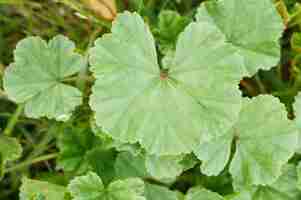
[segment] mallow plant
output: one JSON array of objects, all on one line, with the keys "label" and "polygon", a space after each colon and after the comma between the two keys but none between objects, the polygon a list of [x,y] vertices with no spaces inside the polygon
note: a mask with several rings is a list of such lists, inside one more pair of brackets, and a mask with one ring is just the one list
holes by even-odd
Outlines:
[{"label": "mallow plant", "polygon": [[[46,119],[66,125],[62,134],[57,136],[56,143],[59,153],[56,163],[56,168],[65,174],[72,173],[72,177],[64,184],[56,184],[24,176],[20,190],[20,200],[61,200],[65,199],[84,200],[296,200],[301,199],[301,167],[288,161],[300,150],[299,140],[301,121],[301,95],[296,96],[294,106],[295,120],[288,119],[285,106],[276,98],[270,95],[262,95],[251,98],[243,98],[238,85],[242,77],[251,77],[259,70],[268,70],[280,61],[280,47],[279,40],[286,27],[271,0],[213,0],[201,4],[196,13],[193,21],[184,24],[185,28],[178,36],[176,45],[163,56],[159,56],[155,38],[148,25],[138,13],[126,11],[118,15],[112,24],[111,32],[97,38],[93,46],[83,55],[76,50],[75,44],[63,35],[58,35],[47,41],[37,37],[27,37],[18,43],[14,52],[14,61],[5,71],[3,85],[8,98],[20,105],[28,118]],[[18,159],[22,153],[22,147],[16,138],[3,134],[0,139],[1,176],[10,171],[6,169],[7,163]],[[88,67],[93,80],[89,86],[89,92],[85,93],[72,82],[78,73]],[[222,182],[217,180],[216,187],[210,187],[199,180],[204,176],[213,181],[228,177],[232,189],[220,192],[211,188],[223,187]],[[188,188],[181,190],[177,186],[187,174],[192,173],[196,181]],[[81,115],[87,115],[88,123],[77,128],[67,125]],[[73,113],[84,104],[91,109],[90,113]]]}]

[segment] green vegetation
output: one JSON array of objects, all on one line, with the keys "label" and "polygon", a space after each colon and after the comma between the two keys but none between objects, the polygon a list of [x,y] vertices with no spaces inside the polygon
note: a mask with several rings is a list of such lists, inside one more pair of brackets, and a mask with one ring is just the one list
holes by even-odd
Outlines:
[{"label": "green vegetation", "polygon": [[299,92],[301,88],[301,2],[295,0],[113,0],[0,0],[0,200],[221,200],[301,200],[301,96]]}]

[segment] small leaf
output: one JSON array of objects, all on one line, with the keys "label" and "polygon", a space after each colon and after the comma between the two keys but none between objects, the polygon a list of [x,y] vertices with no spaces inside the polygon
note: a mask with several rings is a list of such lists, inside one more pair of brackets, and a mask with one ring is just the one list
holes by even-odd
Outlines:
[{"label": "small leaf", "polygon": [[66,121],[70,116],[75,107],[81,104],[81,92],[77,89],[71,86],[64,84],[64,79],[76,73],[85,66],[85,62],[81,55],[74,52],[75,47],[73,42],[72,42],[63,36],[56,36],[47,43],[38,37],[29,37],[19,42],[14,53],[15,62],[9,67],[6,70],[4,78],[4,87],[8,97],[18,103],[25,103],[25,114],[29,117],[37,118],[42,117],[53,118],[60,121]]},{"label": "small leaf", "polygon": [[24,178],[23,177],[22,184],[20,191],[20,200],[29,200],[33,199],[35,200],[39,199],[37,197],[41,196],[45,197],[46,200],[64,200],[67,191],[65,187],[53,184],[46,182]]},{"label": "small leaf", "polygon": [[158,27],[157,34],[156,34],[160,45],[160,49],[164,54],[168,51],[173,50],[175,50],[176,46],[176,42],[179,34],[183,31],[188,24],[189,23],[189,19],[180,15],[178,14],[180,13],[170,10],[164,10],[160,12],[159,17]]},{"label": "small leaf", "polygon": [[96,173],[90,172],[84,176],[77,177],[70,182],[68,188],[74,200],[97,200],[101,199],[128,200],[146,200],[143,196],[144,190],[144,183],[140,179],[134,178],[122,180],[118,180],[113,182],[106,188],[104,186],[100,177],[98,177]]},{"label": "small leaf", "polygon": [[3,136],[5,135],[0,135],[0,181],[4,174],[4,169],[7,162],[17,160],[22,154],[22,147],[19,143],[17,139],[11,137]]},{"label": "small leaf", "polygon": [[62,169],[67,172],[76,172],[80,174],[86,172],[90,168],[89,163],[87,159],[87,155],[89,151],[93,150],[95,148],[102,146],[102,142],[100,138],[94,135],[92,131],[86,126],[66,126],[58,137],[58,145],[60,152],[59,157],[57,161],[57,168]]},{"label": "small leaf", "polygon": [[74,200],[94,200],[101,199],[102,196],[104,192],[104,186],[102,181],[100,177],[96,176],[98,175],[92,172],[89,172],[87,175],[83,176],[76,177],[76,178],[72,180],[68,186],[68,189],[72,196],[73,196]]}]

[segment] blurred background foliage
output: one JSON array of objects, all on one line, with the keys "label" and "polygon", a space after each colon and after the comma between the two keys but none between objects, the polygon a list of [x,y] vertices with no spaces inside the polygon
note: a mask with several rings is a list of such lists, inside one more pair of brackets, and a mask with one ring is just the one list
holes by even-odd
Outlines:
[{"label": "blurred background foliage", "polygon": [[[11,200],[18,199],[18,189],[20,185],[21,174],[64,185],[74,175],[67,173],[62,173],[55,165],[56,152],[60,150],[60,142],[68,142],[60,137],[65,132],[77,134],[84,131],[92,135],[90,125],[91,121],[90,117],[91,111],[87,103],[78,108],[71,120],[67,123],[62,124],[57,122],[42,119],[36,120],[25,118],[22,114],[22,109],[7,99],[2,88],[2,77],[5,69],[13,60],[13,52],[18,41],[28,36],[39,36],[46,40],[58,34],[62,34],[67,36],[76,43],[78,52],[85,54],[86,50],[93,45],[94,40],[101,35],[110,31],[111,23],[119,12],[126,10],[135,11],[141,15],[149,25],[156,39],[158,52],[160,59],[173,52],[178,35],[193,18],[195,12],[202,0],[63,0],[0,0],[0,133],[6,131],[19,140],[24,149],[22,158],[16,163],[12,163],[5,171],[10,172],[0,183],[0,200]],[[288,112],[288,117],[293,118],[294,114],[292,105],[295,96],[301,89],[301,0],[274,0],[276,6],[286,27],[282,37],[279,41],[282,47],[282,54],[278,65],[267,71],[260,71],[252,77],[243,77],[239,84],[243,96],[252,97],[262,94],[271,94],[277,97],[286,105]],[[207,187],[220,193],[227,193],[232,190],[230,177],[226,172],[215,178],[209,178],[205,176],[194,176],[195,173],[199,173],[199,164],[196,167],[183,173],[172,186],[183,191],[189,187],[200,182]],[[90,92],[88,86],[93,82],[75,82],[86,95],[86,101]],[[90,143],[79,145],[80,154],[85,154]],[[47,160],[38,160],[42,155],[55,155]],[[296,162],[301,159],[296,155],[290,162]],[[111,152],[110,156],[115,156],[115,152]],[[216,187],[222,183],[223,188]],[[60,173],[53,173],[56,169]],[[82,73],[89,74],[88,70]]]}]

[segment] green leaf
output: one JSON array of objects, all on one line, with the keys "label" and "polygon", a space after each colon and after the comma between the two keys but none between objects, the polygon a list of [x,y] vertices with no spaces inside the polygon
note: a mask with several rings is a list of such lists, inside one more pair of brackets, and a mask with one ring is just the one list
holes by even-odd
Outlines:
[{"label": "green leaf", "polygon": [[[287,119],[284,105],[279,102],[276,98],[269,96],[259,96],[251,100],[246,98],[238,120],[230,130],[224,135],[202,143],[196,151],[198,158],[202,160],[204,165],[200,167],[204,173],[212,175],[217,175],[225,166],[229,159],[229,154],[232,138],[235,140],[236,147],[236,151],[230,166],[230,172],[235,182],[239,185],[268,185],[274,182],[281,174],[281,168],[295,152],[298,144],[298,132],[295,123]],[[217,162],[220,166],[216,167]]]},{"label": "green leaf", "polygon": [[180,15],[178,14],[180,13],[170,10],[162,10],[159,15],[158,30],[157,37],[160,45],[160,49],[164,54],[168,51],[170,50],[174,50],[176,47],[176,43],[178,36],[185,28],[188,24],[189,23],[189,19]]},{"label": "green leaf", "polygon": [[235,49],[227,43],[225,37],[214,24],[198,22],[190,24],[180,36],[173,61],[170,66],[165,66],[166,70],[161,72],[158,64],[154,40],[148,28],[138,14],[126,12],[117,16],[113,24],[112,33],[105,35],[96,41],[95,46],[90,52],[90,61],[96,81],[90,101],[90,105],[96,114],[96,123],[115,139],[120,141],[132,143],[139,142],[149,154],[164,155],[178,155],[184,153],[190,153],[199,142],[202,134],[210,132],[212,136],[220,135],[232,126],[236,120],[241,106],[241,98],[237,85],[241,77],[243,60],[235,54]]},{"label": "green leaf", "polygon": [[296,167],[293,165],[285,165],[282,170],[283,171],[283,175],[274,183],[270,186],[266,186],[252,187],[251,189],[247,190],[240,191],[239,193],[231,198],[228,199],[231,200],[239,200],[243,199],[250,200],[296,200],[301,198],[301,193],[297,188],[297,178]]},{"label": "green leaf", "polygon": [[96,148],[94,149],[89,151],[86,156],[86,160],[89,164],[90,165],[92,170],[96,172],[101,178],[105,185],[106,185],[110,182],[115,178],[115,171],[114,167],[117,153],[111,149],[110,150],[106,150],[102,148]]},{"label": "green leaf", "polygon": [[182,166],[183,167],[183,171],[189,170],[189,169],[193,168],[196,164],[200,162],[196,156],[192,153],[191,154],[187,154],[183,156],[183,158],[180,162],[180,163]]},{"label": "green leaf", "polygon": [[294,112],[296,117],[295,118],[296,123],[300,131],[301,129],[301,94],[299,94],[295,97],[294,108]]},{"label": "green leaf", "polygon": [[201,142],[195,153],[200,160],[202,160],[201,169],[202,173],[203,173],[209,176],[216,176],[223,170],[229,159],[231,154],[231,146],[233,138],[233,134],[227,133],[226,135],[218,137],[218,138],[211,140]]},{"label": "green leaf", "polygon": [[116,176],[122,179],[132,177],[149,178],[151,177],[159,180],[165,182],[170,182],[172,181],[185,170],[192,168],[198,161],[192,154],[176,156],[163,156],[159,157],[152,155],[138,154],[133,155],[132,153],[127,152],[123,152],[118,154],[115,165]]},{"label": "green leaf", "polygon": [[22,147],[19,143],[17,139],[11,137],[3,136],[5,135],[0,135],[0,181],[4,174],[4,169],[7,162],[17,160],[22,154]]},{"label": "green leaf", "polygon": [[204,3],[198,11],[197,17],[199,21],[206,21],[218,27],[225,36],[228,42],[232,44],[236,48],[238,52],[244,59],[244,65],[249,75],[253,75],[260,69],[268,69],[272,66],[276,65],[279,61],[280,51],[280,46],[278,41],[280,38],[284,28],[281,18],[271,0],[243,0],[245,1],[237,0],[215,0]]},{"label": "green leaf", "polygon": [[23,177],[22,184],[22,185],[20,189],[20,200],[29,200],[33,199],[36,200],[38,196],[44,196],[46,200],[64,200],[67,191],[65,187],[53,184],[46,182],[24,178]]},{"label": "green leaf", "polygon": [[96,173],[90,172],[87,175],[78,177],[71,181],[68,187],[74,200],[98,200],[102,199],[111,200],[146,200],[143,196],[144,190],[144,183],[140,179],[134,178],[123,180],[118,180],[111,183],[106,189],[104,186],[100,177],[98,177]]},{"label": "green leaf", "polygon": [[70,182],[68,186],[68,189],[72,196],[73,196],[74,200],[93,200],[100,199],[103,195],[105,189],[102,181],[100,177],[96,174],[92,172],[90,172],[86,175],[77,177]]},{"label": "green leaf", "polygon": [[299,130],[300,134],[299,133],[298,143],[298,147],[296,151],[296,152],[301,153],[301,131],[300,133],[301,127],[301,94],[299,94],[295,97],[295,101],[293,105],[294,105],[294,112],[295,116],[296,116],[294,120],[295,120]]},{"label": "green leaf", "polygon": [[81,92],[77,89],[63,83],[64,79],[76,73],[85,66],[85,62],[81,55],[74,52],[75,47],[73,42],[72,42],[63,36],[56,36],[47,43],[38,37],[29,37],[19,42],[14,53],[15,62],[6,70],[4,78],[4,87],[8,97],[18,103],[25,103],[25,114],[30,117],[37,118],[42,117],[53,118],[57,120],[64,121],[68,119],[75,107],[81,104]]},{"label": "green leaf", "polygon": [[100,138],[94,135],[92,131],[90,130],[88,126],[84,125],[85,126],[66,126],[58,137],[58,142],[57,140],[58,147],[60,151],[59,157],[57,161],[57,168],[62,169],[67,172],[76,172],[80,174],[86,172],[90,167],[89,163],[87,159],[87,154],[95,148],[102,146],[102,142]]},{"label": "green leaf", "polygon": [[107,199],[118,200],[146,200],[146,198],[144,196],[144,183],[141,179],[135,178],[131,178],[123,180],[118,180],[110,184],[108,188],[107,189],[108,196],[109,198]]},{"label": "green leaf", "polygon": [[126,151],[131,153],[137,155],[141,153],[142,149],[138,143],[130,144],[132,143],[125,143],[121,141],[111,138],[110,135],[107,134],[99,127],[94,122],[90,125],[92,125],[92,129],[94,133],[97,137],[101,138],[104,144],[103,143],[104,148],[109,149],[114,148],[118,151],[121,152]]},{"label": "green leaf", "polygon": [[185,198],[185,200],[224,200],[224,198],[218,194],[205,189],[199,187],[195,187],[195,188],[190,189],[188,193]]},{"label": "green leaf", "polygon": [[301,50],[301,33],[297,32],[294,32],[291,39],[291,45],[294,50],[299,51]]},{"label": "green leaf", "polygon": [[121,179],[123,179],[133,177],[139,177],[143,178],[150,175],[147,172],[145,164],[145,157],[143,154],[133,155],[132,153],[126,152],[123,152],[119,153],[116,160],[115,165],[116,176]]},{"label": "green leaf", "polygon": [[182,155],[178,156],[160,156],[160,157],[152,155],[147,155],[146,158],[146,168],[149,174],[155,178],[158,179],[165,179],[163,180],[170,179],[172,180],[179,176],[183,170],[183,167],[180,162],[183,158],[183,156]]},{"label": "green leaf", "polygon": [[301,163],[300,161],[297,167],[297,178],[298,176],[297,185],[298,188],[301,192]]},{"label": "green leaf", "polygon": [[147,200],[178,200],[177,193],[168,189],[168,188],[156,185],[149,184],[145,184],[145,195]]}]

